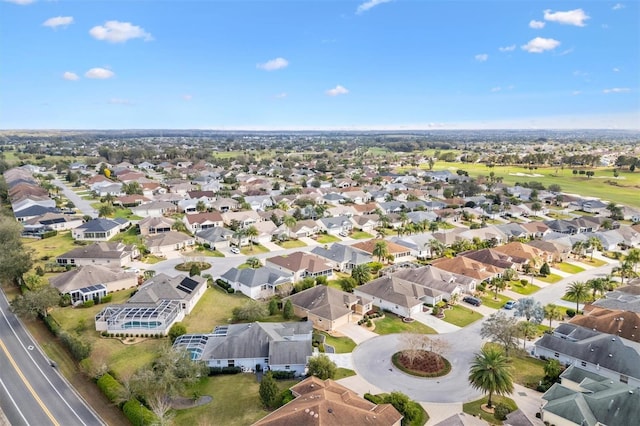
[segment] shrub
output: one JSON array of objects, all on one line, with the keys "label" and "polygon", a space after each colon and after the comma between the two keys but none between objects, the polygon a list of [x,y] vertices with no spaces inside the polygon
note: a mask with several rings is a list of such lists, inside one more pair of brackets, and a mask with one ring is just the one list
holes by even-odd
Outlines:
[{"label": "shrub", "polygon": [[59,233],[58,232],[57,230],[50,230],[52,231],[48,231],[42,234],[42,239],[50,238],[55,236]]},{"label": "shrub", "polygon": [[568,308],[566,311],[566,313],[569,318],[573,318],[576,314],[576,311],[574,309]]},{"label": "shrub", "polygon": [[232,294],[236,293],[234,292],[236,291],[232,288],[230,286],[227,290],[227,293]]},{"label": "shrub", "polygon": [[293,371],[279,370],[271,370],[272,375],[274,379],[279,380],[289,380],[294,378],[295,376],[295,372]]},{"label": "shrub", "polygon": [[367,327],[372,327],[373,324],[371,320],[367,320],[366,323]]},{"label": "shrub", "polygon": [[509,407],[504,404],[500,403],[497,403],[494,409],[494,417],[499,420],[506,420],[507,416],[510,412],[510,411]]},{"label": "shrub", "polygon": [[209,376],[221,375],[225,375],[238,374],[242,372],[242,369],[239,367],[211,367],[209,370]]},{"label": "shrub", "polygon": [[115,402],[118,398],[123,392],[123,386],[112,376],[108,373],[106,373],[97,380],[97,385],[103,393],[111,402]]},{"label": "shrub", "polygon": [[231,287],[230,285],[221,279],[217,279],[216,282],[217,285],[224,289],[228,291]]},{"label": "shrub", "polygon": [[75,336],[69,333],[62,331],[59,335],[60,339],[67,347],[73,356],[78,362],[86,358],[90,355],[92,348],[92,343],[86,342]]},{"label": "shrub", "polygon": [[100,303],[110,303],[112,300],[112,294],[111,294],[104,296],[100,301]]},{"label": "shrub", "polygon": [[85,301],[82,306],[84,307],[82,308],[86,308],[93,307],[95,304],[95,302],[92,298],[91,300]]},{"label": "shrub", "polygon": [[527,285],[528,284],[528,280],[526,279],[522,279],[521,278],[520,283],[523,287]]},{"label": "shrub", "polygon": [[363,398],[375,404],[379,405],[384,403],[384,399],[381,397],[377,395],[374,395],[369,393],[365,393]]},{"label": "shrub", "polygon": [[132,425],[137,426],[149,425],[153,424],[157,424],[157,419],[153,412],[144,406],[137,399],[133,398],[125,403],[123,407],[123,412],[127,418],[128,418]]}]

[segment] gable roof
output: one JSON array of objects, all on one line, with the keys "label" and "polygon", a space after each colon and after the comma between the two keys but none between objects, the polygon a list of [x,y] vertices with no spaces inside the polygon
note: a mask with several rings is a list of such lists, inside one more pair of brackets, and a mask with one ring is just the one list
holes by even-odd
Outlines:
[{"label": "gable roof", "polygon": [[160,273],[143,283],[136,293],[126,303],[139,304],[151,304],[156,305],[159,301],[166,300],[190,300],[194,292],[201,286],[206,285],[206,279],[196,275],[191,277],[183,275],[179,275],[175,277],[171,277],[163,273]]},{"label": "gable roof", "polygon": [[137,278],[135,273],[131,272],[124,272],[99,265],[88,265],[86,266],[80,266],[74,269],[51,278],[49,280],[50,285],[56,288],[60,293],[64,294],[82,288],[98,284],[103,284],[128,279],[132,280],[132,285],[137,284]]},{"label": "gable roof", "polygon": [[444,257],[433,261],[432,265],[444,270],[477,279],[477,280],[482,281],[492,278],[504,271],[504,269],[489,264],[485,264],[470,258],[462,256],[451,258]]},{"label": "gable roof", "polygon": [[327,286],[320,285],[305,290],[285,298],[285,300],[291,300],[292,304],[310,312],[322,318],[333,320],[337,319],[351,312],[350,305],[360,302],[360,298],[352,294]]},{"label": "gable roof", "polygon": [[57,257],[59,259],[68,259],[73,258],[78,259],[82,258],[87,259],[97,258],[106,259],[118,259],[129,256],[135,249],[135,245],[126,245],[120,242],[99,242],[88,245],[79,247],[71,250]]},{"label": "gable roof", "polygon": [[207,222],[223,222],[223,216],[218,212],[206,212],[204,213],[200,213],[185,215],[185,221],[190,224],[194,224],[196,223],[201,224]]},{"label": "gable roof", "polygon": [[626,339],[640,343],[640,330],[637,329],[640,325],[640,313],[617,310],[613,310],[592,306],[587,315],[582,315],[576,316],[569,321],[569,323],[606,333],[619,336]]},{"label": "gable roof", "polygon": [[403,416],[390,404],[377,405],[362,398],[352,391],[330,379],[324,381],[312,376],[289,388],[296,398],[255,423],[254,426],[264,426],[315,425],[332,426],[355,425],[391,426],[399,423]]},{"label": "gable roof", "polygon": [[180,232],[174,231],[165,232],[157,234],[149,235],[145,237],[145,242],[148,247],[163,247],[180,244],[193,240],[193,237]]},{"label": "gable roof", "polygon": [[291,282],[291,278],[290,274],[278,270],[270,267],[263,266],[259,268],[251,268],[239,269],[234,267],[226,271],[221,277],[221,278],[231,282],[237,282],[249,287],[257,287],[266,284],[276,285]]},{"label": "gable roof", "polygon": [[[372,254],[375,248],[375,243],[381,240],[371,239],[370,240],[359,242],[352,245],[352,247],[359,249],[367,253]],[[387,246],[387,249],[390,254],[407,253],[411,251],[408,248],[390,241],[384,240]]]},{"label": "gable roof", "polygon": [[316,255],[297,251],[291,254],[272,257],[266,260],[289,271],[297,272],[303,270],[310,272],[319,272],[328,270],[333,268],[322,258]]},{"label": "gable roof", "polygon": [[311,253],[315,254],[328,260],[340,263],[344,262],[348,262],[352,264],[357,265],[371,262],[373,260],[371,255],[355,249],[348,245],[336,243],[327,248],[317,246],[312,249]]}]

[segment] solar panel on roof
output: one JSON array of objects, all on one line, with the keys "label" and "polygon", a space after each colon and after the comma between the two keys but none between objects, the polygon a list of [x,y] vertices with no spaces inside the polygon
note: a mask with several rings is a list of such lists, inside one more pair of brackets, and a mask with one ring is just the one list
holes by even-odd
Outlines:
[{"label": "solar panel on roof", "polygon": [[195,289],[198,285],[199,283],[191,278],[185,277],[176,288],[188,294],[191,294]]}]

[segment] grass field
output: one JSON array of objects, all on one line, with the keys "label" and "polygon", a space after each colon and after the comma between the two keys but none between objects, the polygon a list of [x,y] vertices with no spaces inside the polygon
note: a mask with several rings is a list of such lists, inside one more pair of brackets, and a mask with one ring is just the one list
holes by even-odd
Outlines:
[{"label": "grass field", "polygon": [[183,322],[189,333],[195,333],[210,332],[214,329],[216,325],[228,324],[232,316],[232,312],[233,308],[247,303],[250,299],[241,293],[229,294],[223,290],[216,287],[212,287],[207,290],[193,310],[190,315],[186,316]]},{"label": "grass field", "polygon": [[555,268],[563,272],[571,274],[574,274],[585,271],[585,269],[579,266],[565,262],[564,262],[554,265],[554,269]]},{"label": "grass field", "polygon": [[258,244],[254,244],[249,247],[245,247],[241,248],[241,253],[248,256],[252,256],[256,254],[263,253],[269,253],[267,252],[271,251],[262,245]]},{"label": "grass field", "polygon": [[481,297],[483,304],[491,308],[497,309],[501,309],[507,301],[512,300],[506,296],[502,295],[503,294],[498,293],[497,300],[493,298],[495,296],[493,292],[488,292],[487,294]]},{"label": "grass field", "polygon": [[417,321],[413,321],[412,323],[405,323],[396,315],[386,312],[384,318],[374,320],[375,327],[374,332],[380,335],[407,332],[411,333],[430,334],[438,334],[435,330]]},{"label": "grass field", "polygon": [[578,262],[591,266],[596,267],[602,266],[607,264],[608,263],[600,259],[594,258],[593,259],[589,258],[583,258],[578,260]]},{"label": "grass field", "polygon": [[278,243],[279,246],[285,249],[290,249],[304,247],[307,245],[305,243],[299,240],[287,240],[289,241],[285,241]]},{"label": "grass field", "polygon": [[373,238],[373,235],[363,231],[354,231],[350,236],[351,238],[356,239],[368,239]]},{"label": "grass field", "polygon": [[[463,404],[463,412],[481,418],[492,425],[503,425],[502,421],[496,419],[494,415],[486,412],[480,407],[488,402],[488,395],[478,400]],[[499,403],[506,405],[514,412],[517,408],[516,403],[510,398],[504,396],[492,395],[492,403],[494,406]]]},{"label": "grass field", "polygon": [[340,368],[337,368],[336,374],[334,380],[338,380],[344,378],[356,375],[356,372],[350,369],[343,368],[339,367]]},{"label": "grass field", "polygon": [[316,240],[317,242],[321,244],[328,244],[336,242],[341,241],[340,239],[332,235],[326,234],[321,234]]},{"label": "grass field", "polygon": [[528,284],[524,286],[519,282],[515,282],[511,284],[511,291],[524,295],[529,295],[534,293],[541,289],[537,286],[532,284]]},{"label": "grass field", "polygon": [[[589,179],[583,175],[573,175],[571,168],[541,167],[532,171],[527,168],[518,166],[496,166],[490,169],[485,164],[473,163],[443,162],[439,161],[434,164],[433,170],[450,170],[454,171],[460,169],[467,171],[471,176],[476,177],[480,175],[487,176],[490,172],[494,172],[496,177],[502,177],[504,183],[513,185],[517,182],[529,182],[533,181],[540,182],[546,187],[552,184],[559,184],[563,192],[585,196],[600,198],[604,200],[636,207],[640,207],[640,198],[637,193],[640,188],[640,172],[630,172],[626,170],[620,170],[617,180],[613,175],[613,168],[604,168],[584,169],[595,171],[595,176]],[[525,176],[517,176],[518,172]]]},{"label": "grass field", "polygon": [[[44,267],[44,264],[48,262],[55,262],[55,257],[56,257],[80,246],[75,244],[70,231],[64,231],[53,237],[45,239],[38,239],[24,238],[22,241],[25,247],[33,249],[34,269],[38,266]],[[46,256],[49,260],[45,260]]]},{"label": "grass field", "polygon": [[332,336],[324,332],[320,333],[325,336],[325,341],[324,343],[329,345],[334,348],[336,353],[351,353],[356,346],[356,343],[351,339],[347,337],[336,337]]},{"label": "grass field", "polygon": [[450,309],[444,310],[445,316],[443,320],[447,322],[460,327],[464,327],[482,318],[481,314],[466,307],[459,305],[455,305]]},{"label": "grass field", "polygon": [[536,277],[537,280],[550,284],[552,284],[562,280],[562,277],[556,274],[550,273],[552,274],[550,274],[546,276],[540,276]]}]

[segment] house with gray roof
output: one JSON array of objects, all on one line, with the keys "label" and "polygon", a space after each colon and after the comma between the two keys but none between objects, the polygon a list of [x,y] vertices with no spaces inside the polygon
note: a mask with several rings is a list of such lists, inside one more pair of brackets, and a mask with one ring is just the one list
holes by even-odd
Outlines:
[{"label": "house with gray roof", "polygon": [[128,266],[135,259],[141,256],[136,245],[126,245],[120,242],[98,242],[73,249],[57,257],[56,262],[60,265],[64,266],[69,265],[75,266],[94,265],[101,265],[116,268]]},{"label": "house with gray roof", "polygon": [[329,264],[331,264],[336,271],[347,272],[351,271],[355,265],[367,264],[373,261],[373,257],[369,254],[351,247],[351,246],[338,243],[335,243],[328,247],[317,246],[313,248],[311,252],[327,260]]},{"label": "house with gray roof", "polygon": [[218,249],[225,248],[229,247],[234,233],[230,230],[222,227],[213,227],[202,230],[196,232],[195,236],[196,242],[203,244],[208,244],[213,249]]},{"label": "house with gray roof", "polygon": [[562,234],[574,234],[578,233],[578,229],[576,225],[569,221],[560,219],[552,220],[542,222],[546,225],[554,232]]},{"label": "house with gray roof", "polygon": [[177,207],[174,203],[167,201],[162,201],[157,200],[141,204],[137,206],[131,208],[133,214],[143,217],[161,217],[168,213],[172,213],[177,211]]},{"label": "house with gray roof", "polygon": [[604,297],[597,300],[592,303],[593,306],[614,310],[620,310],[640,313],[640,285],[628,285],[616,288],[614,291],[607,292]]},{"label": "house with gray roof", "polygon": [[53,277],[49,278],[50,285],[55,288],[62,294],[70,294],[72,303],[93,300],[97,302],[109,293],[134,287],[138,284],[136,273],[130,272],[124,272],[121,270],[99,265],[86,265],[71,270]]},{"label": "house with gray roof", "polygon": [[613,381],[628,384],[636,387],[640,387],[640,355],[636,349],[625,344],[624,340],[618,336],[604,333],[572,324],[561,324],[550,334],[544,334],[542,338],[535,342],[534,354],[538,357],[557,360],[564,365],[576,365],[586,370],[606,377]]},{"label": "house with gray roof", "polygon": [[312,355],[312,334],[313,328],[310,321],[303,322],[273,323],[258,322],[217,326],[213,332],[208,334],[189,334],[181,336],[174,343],[175,348],[184,348],[191,353],[192,359],[202,361],[212,368],[221,367],[240,367],[244,371],[254,371],[254,369],[294,372],[296,376],[304,376],[308,360]]},{"label": "house with gray roof", "polygon": [[545,424],[585,426],[596,426],[600,425],[615,426],[628,426],[640,419],[640,394],[637,387],[612,380],[605,376],[572,365],[561,374],[561,382],[553,385],[542,397],[545,402],[542,408],[542,419]]},{"label": "house with gray roof", "polygon": [[291,289],[292,279],[291,274],[269,267],[263,266],[258,268],[248,268],[240,269],[235,267],[231,268],[221,275],[220,279],[230,285],[236,292],[240,292],[255,300],[262,299],[266,299],[278,294],[287,294]]},{"label": "house with gray roof", "polygon": [[314,328],[325,331],[333,331],[342,326],[350,323],[354,314],[364,315],[372,309],[373,305],[371,299],[364,298],[327,286],[319,285],[292,295],[283,300],[291,300],[294,309],[294,313],[297,317],[306,318],[313,323]]},{"label": "house with gray roof", "polygon": [[350,232],[353,228],[353,222],[349,217],[345,216],[340,216],[336,217],[331,217],[321,218],[316,221],[318,224],[321,231],[324,231],[328,234],[333,235],[337,235],[341,232]]},{"label": "house with gray roof", "polygon": [[130,223],[127,219],[121,218],[111,219],[101,218],[97,218],[91,220],[76,228],[72,229],[72,236],[74,240],[97,241],[107,241],[120,232],[128,228]]}]

